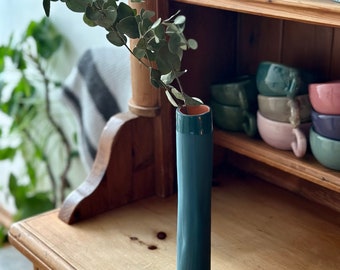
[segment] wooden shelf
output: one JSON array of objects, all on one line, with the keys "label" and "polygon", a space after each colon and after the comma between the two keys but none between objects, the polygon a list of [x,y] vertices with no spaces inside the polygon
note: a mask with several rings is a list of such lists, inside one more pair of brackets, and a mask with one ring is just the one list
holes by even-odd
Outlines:
[{"label": "wooden shelf", "polygon": [[[297,196],[289,192],[249,175],[232,171],[227,171],[217,177],[218,186],[213,187],[212,200],[212,269],[217,270],[231,269],[236,270],[250,270],[255,268],[268,269],[308,269],[312,270],[323,269],[334,270],[340,268],[340,258],[338,254],[340,243],[339,216],[332,210]],[[16,223],[10,228],[10,242],[32,261],[37,269],[83,269],[137,269],[163,270],[176,268],[176,195],[164,199],[152,197],[118,208],[82,222],[69,226],[57,218],[58,210],[50,212]],[[162,240],[157,237],[158,232],[164,232],[167,237]]]},{"label": "wooden shelf", "polygon": [[283,19],[323,25],[329,26],[340,27],[340,3],[337,3],[331,0],[202,0],[174,0],[172,1],[183,3],[214,8],[227,10],[264,16]]},{"label": "wooden shelf", "polygon": [[264,163],[278,169],[292,174],[336,192],[340,193],[340,172],[329,169],[323,166],[309,153],[304,157],[300,159],[294,156],[294,154],[290,151],[277,150],[268,145],[260,139],[250,138],[241,133],[235,133],[227,132],[215,129],[214,134],[214,140],[215,144]]}]

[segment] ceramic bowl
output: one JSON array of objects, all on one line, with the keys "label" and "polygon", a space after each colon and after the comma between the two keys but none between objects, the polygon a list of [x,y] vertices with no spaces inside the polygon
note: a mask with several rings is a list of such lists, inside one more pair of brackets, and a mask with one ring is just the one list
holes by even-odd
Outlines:
[{"label": "ceramic bowl", "polygon": [[289,123],[298,121],[303,122],[309,122],[311,119],[311,106],[308,95],[299,95],[294,98],[280,97],[258,95],[258,107],[261,114],[265,117],[269,119],[274,121],[285,122]]},{"label": "ceramic bowl", "polygon": [[340,82],[330,82],[326,83],[314,83],[309,85],[309,95],[310,99],[313,109],[319,113],[326,114],[340,114]]},{"label": "ceramic bowl", "polygon": [[297,128],[295,128],[289,123],[280,122],[271,120],[262,116],[258,110],[257,115],[257,121],[258,131],[262,139],[269,145],[275,148],[283,150],[292,150],[297,157],[301,157],[305,155],[307,148],[307,141],[309,129],[311,125],[311,122],[303,123]]},{"label": "ceramic bowl", "polygon": [[320,135],[313,129],[315,128],[311,128],[310,131],[310,142],[311,150],[316,160],[324,166],[328,168],[336,170],[340,170],[340,141],[336,140],[333,140]]},{"label": "ceramic bowl", "polygon": [[322,136],[332,139],[336,140],[340,140],[340,115],[333,115],[321,114],[313,110],[311,115],[312,117],[312,121],[313,127],[316,132]]},{"label": "ceramic bowl", "polygon": [[298,69],[281,64],[269,61],[264,61],[259,64],[256,75],[256,82],[259,93],[266,96],[287,96],[292,97],[298,94],[305,94],[307,90],[303,86],[302,79],[300,75],[300,71]]},{"label": "ceramic bowl", "polygon": [[257,133],[256,118],[255,114],[250,113],[246,110],[242,109],[241,107],[224,105],[212,100],[210,104],[213,112],[213,119],[216,125],[222,129],[230,131],[240,131],[244,132],[249,136],[253,136]]},{"label": "ceramic bowl", "polygon": [[215,84],[210,87],[211,93],[211,97],[216,101],[222,104],[232,106],[239,106],[243,108],[243,109],[256,111],[257,107],[257,96],[258,92],[256,87],[255,77],[246,75],[245,76],[241,76],[231,80],[228,82],[221,84]]}]

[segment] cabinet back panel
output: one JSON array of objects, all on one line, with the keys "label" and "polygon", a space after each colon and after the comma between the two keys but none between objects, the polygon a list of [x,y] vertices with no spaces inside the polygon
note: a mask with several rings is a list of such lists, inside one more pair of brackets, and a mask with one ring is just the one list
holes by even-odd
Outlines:
[{"label": "cabinet back panel", "polygon": [[340,28],[335,28],[334,31],[334,36],[332,50],[332,55],[330,63],[331,67],[330,73],[330,77],[333,79],[340,79]]},{"label": "cabinet back panel", "polygon": [[294,66],[312,71],[320,76],[321,80],[327,78],[329,73],[332,45],[333,28],[300,23],[289,21],[285,21],[283,25],[282,54],[281,62],[285,63],[288,65]]},{"label": "cabinet back panel", "polygon": [[239,14],[238,18],[237,61],[237,74],[255,74],[259,63],[264,60],[280,62],[282,37],[282,21],[270,18],[250,15]]},{"label": "cabinet back panel", "polygon": [[172,3],[171,8],[172,12],[179,10],[187,17],[187,23],[186,36],[195,38],[199,44],[198,50],[186,52],[183,63],[183,68],[187,68],[190,73],[181,78],[184,88],[189,94],[198,96],[206,102],[209,97],[209,86],[214,83],[222,83],[233,77],[246,74],[255,74],[259,63],[266,60],[277,62],[311,71],[319,76],[320,81],[340,79],[340,29],[272,18],[215,9],[191,5],[183,5],[179,3]]},{"label": "cabinet back panel", "polygon": [[227,77],[236,75],[236,56],[235,51],[237,32],[237,13],[196,6],[185,5],[178,3],[174,3],[171,15],[178,10],[187,17],[185,35],[189,38],[195,38],[198,42],[198,49],[186,51],[183,58],[182,69],[188,69],[188,74],[181,76],[181,82],[186,93],[202,98],[205,103],[209,98],[209,86],[213,83],[223,82]]}]

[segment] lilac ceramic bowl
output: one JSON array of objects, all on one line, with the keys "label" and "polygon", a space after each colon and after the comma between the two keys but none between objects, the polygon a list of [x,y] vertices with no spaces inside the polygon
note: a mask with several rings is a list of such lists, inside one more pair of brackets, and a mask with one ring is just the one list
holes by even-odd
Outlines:
[{"label": "lilac ceramic bowl", "polygon": [[334,82],[322,83],[317,83],[309,84],[309,93],[310,101],[312,105],[313,109],[319,113],[326,114],[340,114],[340,82],[335,80]]},{"label": "lilac ceramic bowl", "polygon": [[313,127],[316,132],[322,136],[335,140],[340,140],[340,115],[335,115],[321,114],[313,110],[311,114]]}]

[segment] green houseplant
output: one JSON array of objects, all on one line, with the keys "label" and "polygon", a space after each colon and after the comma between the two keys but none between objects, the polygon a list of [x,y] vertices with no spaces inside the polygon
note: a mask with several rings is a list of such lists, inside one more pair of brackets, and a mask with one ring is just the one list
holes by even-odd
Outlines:
[{"label": "green houseplant", "polygon": [[[10,127],[0,127],[0,138],[4,143],[0,145],[0,160],[12,162],[16,158],[21,157],[23,165],[13,173],[11,170],[8,181],[8,190],[14,200],[17,211],[13,217],[14,222],[56,207],[63,201],[69,187],[69,173],[72,161],[78,155],[72,142],[59,120],[61,115],[58,105],[54,96],[60,90],[61,82],[51,76],[51,59],[56,53],[61,51],[63,36],[58,32],[48,18],[44,18],[40,21],[31,21],[20,37],[11,36],[8,43],[0,46],[0,111],[10,119]],[[58,156],[58,167],[52,156]]]},{"label": "green houseplant", "polygon": [[[59,0],[65,3],[70,10],[83,13],[84,22],[91,26],[100,26],[107,30],[106,39],[115,46],[125,46],[141,65],[149,71],[150,82],[153,86],[164,90],[169,101],[178,108],[176,112],[177,171],[178,191],[177,248],[177,270],[205,270],[210,269],[210,213],[212,165],[212,120],[210,108],[202,103],[199,99],[188,96],[184,91],[179,78],[187,71],[181,69],[181,63],[184,51],[197,48],[197,42],[193,39],[187,39],[184,34],[186,17],[177,13],[165,20],[154,18],[155,12],[142,9],[138,12],[129,5],[117,0]],[[49,16],[51,0],[43,0],[45,12]],[[131,49],[128,43],[128,39],[137,39],[136,45]],[[142,2],[142,0],[131,0],[131,2]]]}]

